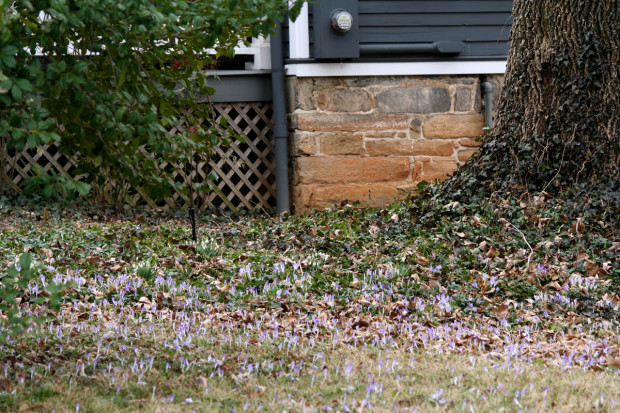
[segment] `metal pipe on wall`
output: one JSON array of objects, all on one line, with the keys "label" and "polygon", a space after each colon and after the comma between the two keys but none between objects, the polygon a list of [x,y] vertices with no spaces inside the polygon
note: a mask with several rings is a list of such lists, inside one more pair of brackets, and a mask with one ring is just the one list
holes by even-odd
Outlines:
[{"label": "metal pipe on wall", "polygon": [[289,194],[288,163],[288,150],[287,146],[288,136],[288,130],[286,110],[286,101],[284,79],[284,69],[283,52],[282,31],[281,24],[278,24],[274,35],[270,37],[271,69],[273,110],[275,158],[276,180],[276,213],[289,212],[290,207]]},{"label": "metal pipe on wall", "polygon": [[481,88],[484,102],[485,110],[484,117],[485,115],[485,130],[490,131],[492,127],[492,92],[493,88],[491,83],[487,81],[481,82]]}]

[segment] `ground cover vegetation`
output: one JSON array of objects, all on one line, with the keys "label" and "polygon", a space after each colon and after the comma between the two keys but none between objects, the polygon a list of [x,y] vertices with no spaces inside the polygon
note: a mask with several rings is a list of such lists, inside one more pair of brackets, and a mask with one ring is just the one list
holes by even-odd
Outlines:
[{"label": "ground cover vegetation", "polygon": [[535,0],[514,2],[513,21],[505,80],[492,131],[484,141],[479,153],[438,190],[445,200],[466,200],[473,196],[484,198],[521,198],[530,202],[538,194],[565,199],[565,213],[570,216],[596,215],[610,225],[619,227],[620,193],[620,115],[617,108],[620,103],[620,47],[618,43],[620,28],[620,6],[615,0],[591,1]]},{"label": "ground cover vegetation", "polygon": [[529,204],[510,199],[499,205],[479,202],[439,204],[426,189],[420,197],[379,209],[357,209],[347,205],[303,216],[206,215],[199,218],[199,240],[194,243],[186,217],[154,212],[122,213],[64,206],[39,207],[36,203],[3,199],[0,211],[0,257],[4,285],[22,276],[28,279],[2,298],[3,311],[19,309],[16,316],[29,318],[21,331],[4,318],[0,351],[0,408],[69,411],[498,411],[617,411],[620,400],[619,375],[620,239],[617,228],[606,225],[598,216],[567,217],[562,200],[542,197]]}]

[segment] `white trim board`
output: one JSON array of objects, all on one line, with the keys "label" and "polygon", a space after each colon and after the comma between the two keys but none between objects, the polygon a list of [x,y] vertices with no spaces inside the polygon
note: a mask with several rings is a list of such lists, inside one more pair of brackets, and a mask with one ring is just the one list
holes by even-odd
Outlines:
[{"label": "white trim board", "polygon": [[353,76],[383,76],[406,75],[460,75],[495,74],[504,74],[506,69],[506,61],[456,61],[452,62],[416,62],[370,63],[295,63],[286,65],[286,75],[301,77],[330,77]]},{"label": "white trim board", "polygon": [[295,22],[289,19],[289,54],[292,59],[298,59],[309,58],[309,23],[308,4],[304,3],[301,9],[300,13]]}]

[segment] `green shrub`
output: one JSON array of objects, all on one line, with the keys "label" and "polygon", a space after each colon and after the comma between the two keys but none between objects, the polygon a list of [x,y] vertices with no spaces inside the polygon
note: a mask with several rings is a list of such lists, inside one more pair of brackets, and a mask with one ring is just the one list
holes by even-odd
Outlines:
[{"label": "green shrub", "polygon": [[[201,104],[214,90],[209,86],[204,70],[216,62],[210,50],[216,50],[217,55],[231,56],[235,46],[251,37],[267,36],[287,11],[286,0],[97,0],[0,0],[0,159],[12,151],[58,142],[61,153],[77,159],[77,167],[70,176],[47,174],[40,170],[39,175],[25,181],[25,193],[40,193],[45,196],[87,194],[94,186],[102,200],[114,204],[125,202],[129,188],[145,192],[155,199],[164,199],[174,189],[187,196],[192,191],[209,191],[209,185],[197,186],[189,182],[174,181],[175,169],[160,169],[161,160],[178,165],[178,170],[196,162],[197,154],[208,157],[214,145],[234,139],[235,135],[225,121],[214,122],[209,104]],[[304,1],[297,0],[289,12],[294,18]],[[180,132],[171,136],[166,132],[174,127]]]}]

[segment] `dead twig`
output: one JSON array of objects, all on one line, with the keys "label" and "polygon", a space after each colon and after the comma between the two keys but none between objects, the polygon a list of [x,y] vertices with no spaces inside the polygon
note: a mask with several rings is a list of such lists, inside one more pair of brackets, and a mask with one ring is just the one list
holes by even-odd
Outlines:
[{"label": "dead twig", "polygon": [[526,238],[523,232],[516,227],[515,225],[503,218],[500,218],[500,222],[501,221],[507,224],[512,227],[515,231],[519,233],[522,237],[530,250],[530,254],[528,256],[527,261],[526,268],[529,268],[530,261],[533,254],[534,254],[534,250],[529,243]]}]

